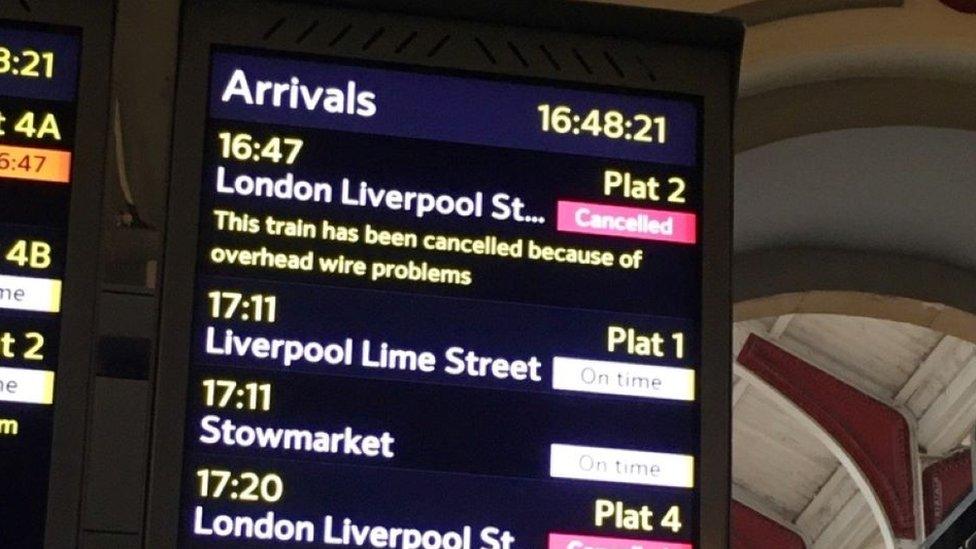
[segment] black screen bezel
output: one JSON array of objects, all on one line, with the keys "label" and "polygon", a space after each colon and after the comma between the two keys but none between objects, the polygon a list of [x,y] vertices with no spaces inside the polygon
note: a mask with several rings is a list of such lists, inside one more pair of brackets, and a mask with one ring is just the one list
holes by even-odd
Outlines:
[{"label": "black screen bezel", "polygon": [[[730,471],[731,300],[730,281],[731,233],[731,120],[742,35],[741,24],[725,20],[653,11],[564,3],[538,13],[513,12],[493,15],[478,1],[469,6],[427,8],[411,2],[382,1],[369,3],[385,11],[437,16],[413,21],[441,29],[504,23],[504,31],[516,34],[555,27],[574,28],[573,36],[599,36],[616,28],[612,35],[642,40],[639,30],[683,27],[686,32],[659,33],[677,37],[678,44],[656,45],[679,52],[691,50],[701,66],[687,67],[687,59],[661,60],[683,76],[642,86],[599,85],[567,75],[561,78],[500,70],[492,71],[495,77],[609,91],[701,97],[703,131],[701,160],[704,180],[702,218],[703,265],[701,333],[702,359],[700,382],[702,454],[699,463],[700,516],[710,518],[699,526],[699,546],[706,549],[727,548]],[[174,547],[177,540],[192,305],[194,284],[204,129],[207,113],[210,54],[213,47],[259,49],[337,59],[361,65],[392,60],[367,54],[344,55],[291,41],[270,39],[254,30],[272,27],[281,12],[307,20],[327,20],[332,8],[221,0],[190,3],[185,6],[175,113],[167,235],[154,410],[146,539],[152,546]],[[442,72],[462,70],[470,76],[483,76],[470,67],[429,64]],[[342,11],[344,15],[370,18],[370,14]],[[399,66],[410,71],[411,65],[399,61]],[[226,17],[228,10],[235,11],[235,17]]]}]

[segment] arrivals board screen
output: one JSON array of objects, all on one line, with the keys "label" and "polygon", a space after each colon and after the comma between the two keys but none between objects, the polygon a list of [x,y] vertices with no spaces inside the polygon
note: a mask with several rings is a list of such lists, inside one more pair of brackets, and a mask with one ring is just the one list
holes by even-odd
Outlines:
[{"label": "arrivals board screen", "polygon": [[64,277],[70,200],[72,192],[72,163],[81,32],[0,20],[0,471],[0,547],[40,547],[44,536],[58,368],[61,321],[61,290]]},{"label": "arrivals board screen", "polygon": [[701,415],[699,378],[702,313],[702,99],[691,95],[664,94],[215,46],[211,53],[201,181],[181,479],[179,547],[316,546],[430,548],[605,548],[686,549],[699,546]]}]

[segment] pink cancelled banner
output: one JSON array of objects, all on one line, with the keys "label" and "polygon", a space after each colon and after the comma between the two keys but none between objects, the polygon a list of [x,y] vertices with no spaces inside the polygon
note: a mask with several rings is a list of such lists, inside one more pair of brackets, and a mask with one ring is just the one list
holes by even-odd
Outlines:
[{"label": "pink cancelled banner", "polygon": [[549,538],[548,549],[693,549],[692,545],[685,543],[667,542],[617,538],[550,533]]},{"label": "pink cancelled banner", "polygon": [[696,214],[668,211],[569,201],[557,201],[557,231],[567,232],[688,244],[695,244],[697,240],[697,218]]}]

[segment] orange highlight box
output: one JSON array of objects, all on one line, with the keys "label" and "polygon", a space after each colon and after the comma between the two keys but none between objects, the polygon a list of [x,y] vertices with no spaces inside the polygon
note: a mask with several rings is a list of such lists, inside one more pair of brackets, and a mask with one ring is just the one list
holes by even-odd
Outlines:
[{"label": "orange highlight box", "polygon": [[72,153],[67,151],[0,145],[0,177],[36,181],[66,184],[70,183]]}]

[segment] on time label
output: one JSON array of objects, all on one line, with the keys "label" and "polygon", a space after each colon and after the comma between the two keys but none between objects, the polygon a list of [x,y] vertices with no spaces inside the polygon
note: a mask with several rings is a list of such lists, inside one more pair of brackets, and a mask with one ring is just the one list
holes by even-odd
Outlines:
[{"label": "on time label", "polygon": [[684,488],[694,488],[694,456],[685,455],[561,444],[552,444],[550,451],[550,477],[558,478]]},{"label": "on time label", "polygon": [[55,313],[60,312],[61,292],[62,284],[60,280],[39,278],[0,275],[0,309],[6,309]]},{"label": "on time label", "polygon": [[695,401],[695,372],[690,369],[610,361],[584,359],[556,356],[553,360],[553,372],[552,385],[554,389],[590,393],[687,401]]}]

